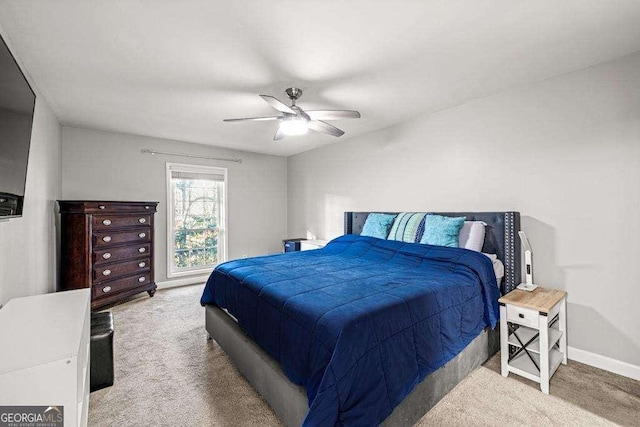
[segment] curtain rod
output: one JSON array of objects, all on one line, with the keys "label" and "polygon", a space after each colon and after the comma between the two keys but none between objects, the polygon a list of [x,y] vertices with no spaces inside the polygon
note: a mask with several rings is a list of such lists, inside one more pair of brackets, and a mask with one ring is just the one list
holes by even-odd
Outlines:
[{"label": "curtain rod", "polygon": [[160,151],[156,151],[148,149],[141,149],[141,153],[145,154],[149,154],[153,155],[158,154],[173,156],[178,156],[196,158],[214,160],[234,162],[238,163],[242,163],[242,159],[222,158],[206,156],[196,155],[181,153],[168,152]]}]

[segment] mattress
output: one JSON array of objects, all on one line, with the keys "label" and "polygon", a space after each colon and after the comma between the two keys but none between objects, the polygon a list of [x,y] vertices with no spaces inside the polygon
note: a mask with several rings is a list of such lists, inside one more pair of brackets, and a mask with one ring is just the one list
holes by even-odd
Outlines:
[{"label": "mattress", "polygon": [[498,317],[498,290],[491,260],[482,254],[464,249],[405,243],[347,234],[330,242],[324,249],[234,261],[219,265],[209,278],[201,300],[202,304],[215,304],[231,313],[245,332],[281,365],[288,378],[306,389],[310,408],[304,425],[379,424],[421,380],[453,358],[487,326],[495,327]]}]

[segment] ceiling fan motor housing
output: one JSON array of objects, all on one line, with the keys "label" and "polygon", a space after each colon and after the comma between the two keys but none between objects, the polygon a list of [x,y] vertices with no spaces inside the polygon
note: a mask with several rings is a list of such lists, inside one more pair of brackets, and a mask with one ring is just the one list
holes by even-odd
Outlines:
[{"label": "ceiling fan motor housing", "polygon": [[285,92],[289,98],[293,101],[293,102],[295,106],[295,100],[296,100],[301,96],[303,92],[302,89],[292,87],[286,89]]}]

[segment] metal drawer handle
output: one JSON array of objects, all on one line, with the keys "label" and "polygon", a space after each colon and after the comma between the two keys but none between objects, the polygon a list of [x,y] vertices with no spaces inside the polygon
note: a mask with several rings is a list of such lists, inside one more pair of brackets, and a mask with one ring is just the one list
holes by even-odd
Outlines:
[{"label": "metal drawer handle", "polygon": [[107,269],[105,270],[101,273],[105,276],[109,276],[111,274],[111,270]]},{"label": "metal drawer handle", "polygon": [[142,217],[138,219],[139,223],[143,224],[146,223],[146,219],[143,217]]},{"label": "metal drawer handle", "polygon": [[525,318],[524,314],[520,313],[518,314],[519,316],[519,318]]},{"label": "metal drawer handle", "polygon": [[146,233],[143,232],[138,234],[139,238],[144,238],[146,237]]},{"label": "metal drawer handle", "polygon": [[105,253],[101,256],[105,259],[110,259],[111,257],[111,253],[107,253],[109,252]]},{"label": "metal drawer handle", "polygon": [[149,206],[145,206],[146,211],[147,210],[151,208]]},{"label": "metal drawer handle", "polygon": [[105,236],[101,239],[105,242],[107,242],[107,243],[111,241],[113,239],[109,236]]},{"label": "metal drawer handle", "polygon": [[142,247],[138,249],[139,253],[143,253],[146,252],[146,248]]},{"label": "metal drawer handle", "polygon": [[111,224],[111,220],[107,219],[106,219],[102,221],[103,225],[107,226]]},{"label": "metal drawer handle", "polygon": [[111,287],[109,286],[104,287],[102,290],[104,293],[107,293],[111,291]]},{"label": "metal drawer handle", "polygon": [[145,281],[147,279],[143,276],[141,277],[139,277],[138,281],[141,283]]},{"label": "metal drawer handle", "polygon": [[99,209],[102,210],[106,209],[105,208],[105,206],[103,205],[99,205]]},{"label": "metal drawer handle", "polygon": [[139,268],[143,268],[147,265],[146,264],[145,262],[141,262],[138,264]]}]

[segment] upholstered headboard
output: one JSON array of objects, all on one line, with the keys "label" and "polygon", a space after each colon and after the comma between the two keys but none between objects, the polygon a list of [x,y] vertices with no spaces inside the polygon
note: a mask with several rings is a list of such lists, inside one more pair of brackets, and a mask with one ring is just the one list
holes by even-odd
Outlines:
[{"label": "upholstered headboard", "polygon": [[[496,254],[503,263],[505,268],[505,276],[501,288],[503,294],[512,291],[521,281],[521,263],[520,240],[518,234],[520,227],[520,212],[431,212],[440,215],[454,217],[465,216],[468,221],[482,221],[486,223],[484,244],[482,252]],[[344,212],[344,233],[360,235],[369,212]]]}]

